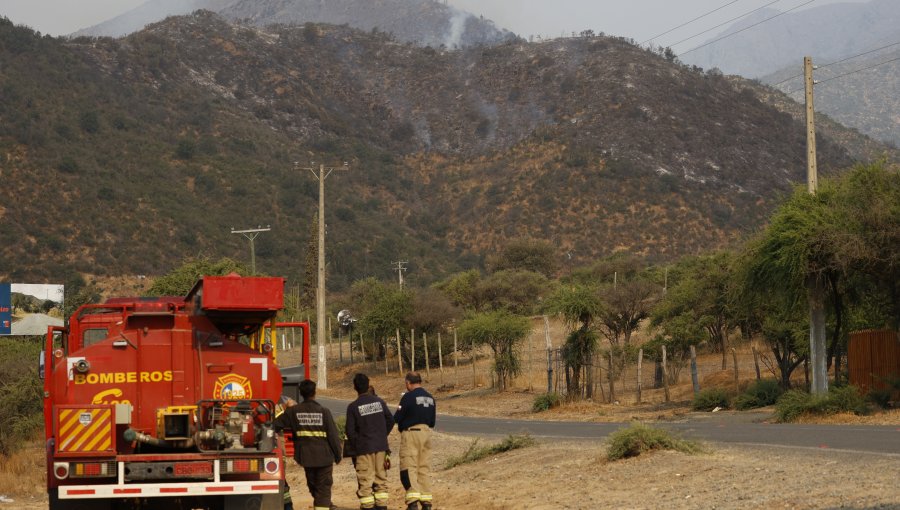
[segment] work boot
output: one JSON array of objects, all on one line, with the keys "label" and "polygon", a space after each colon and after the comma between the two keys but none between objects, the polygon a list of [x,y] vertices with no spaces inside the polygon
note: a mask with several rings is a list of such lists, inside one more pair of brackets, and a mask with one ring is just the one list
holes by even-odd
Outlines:
[{"label": "work boot", "polygon": [[409,503],[406,509],[407,510],[419,510],[419,504],[416,500],[416,502]]},{"label": "work boot", "polygon": [[378,506],[374,507],[374,510],[388,510],[388,507],[386,506]]},{"label": "work boot", "polygon": [[432,508],[432,507],[431,503],[423,503],[425,502],[421,503],[421,509],[424,510],[431,510]]}]

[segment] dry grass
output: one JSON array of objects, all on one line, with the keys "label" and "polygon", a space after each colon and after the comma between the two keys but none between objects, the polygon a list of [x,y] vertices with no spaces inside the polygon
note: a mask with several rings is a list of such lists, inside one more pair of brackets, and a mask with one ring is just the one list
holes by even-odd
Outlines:
[{"label": "dry grass", "polygon": [[20,450],[8,457],[0,456],[0,494],[9,496],[40,495],[46,492],[46,486],[45,451],[42,440],[36,439]]}]

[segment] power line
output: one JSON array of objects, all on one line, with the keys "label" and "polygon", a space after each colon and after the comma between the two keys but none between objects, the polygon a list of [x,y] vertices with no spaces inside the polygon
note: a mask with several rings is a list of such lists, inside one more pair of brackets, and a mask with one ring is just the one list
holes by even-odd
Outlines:
[{"label": "power line", "polygon": [[799,8],[813,3],[818,0],[809,0],[804,3],[782,12],[737,31],[729,34],[696,47],[680,54],[680,55],[684,55],[733,36],[776,18],[793,11]]},{"label": "power line", "polygon": [[732,0],[732,1],[715,9],[684,23],[644,41],[639,44],[643,45],[649,42],[662,36],[670,33],[676,30],[705,17],[741,0]]},{"label": "power line", "polygon": [[[881,50],[895,46],[900,45],[900,41],[871,50],[827,64],[819,66],[817,66],[818,69],[822,69],[857,58],[863,56],[880,51]],[[776,87],[786,82],[804,75],[801,73],[790,77],[777,83],[771,86]]]},{"label": "power line", "polygon": [[778,2],[782,0],[775,0],[771,2],[749,12],[742,14],[720,24],[706,30],[698,33],[673,44],[669,45],[669,47],[672,47],[709,32],[728,24],[734,21],[754,13]]},{"label": "power line", "polygon": [[[831,81],[854,74],[864,71],[868,70],[893,62],[900,61],[900,56],[892,59],[859,69],[832,77],[820,81],[816,81],[815,84],[818,85]],[[788,96],[804,89],[804,88],[799,88],[786,93]]]}]

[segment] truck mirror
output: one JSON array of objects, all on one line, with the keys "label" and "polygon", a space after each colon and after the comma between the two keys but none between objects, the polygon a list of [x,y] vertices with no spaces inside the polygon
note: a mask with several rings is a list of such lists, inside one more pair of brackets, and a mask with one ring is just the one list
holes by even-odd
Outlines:
[{"label": "truck mirror", "polygon": [[44,380],[45,372],[45,351],[41,350],[39,358],[39,371],[38,369],[39,376],[41,380]]}]

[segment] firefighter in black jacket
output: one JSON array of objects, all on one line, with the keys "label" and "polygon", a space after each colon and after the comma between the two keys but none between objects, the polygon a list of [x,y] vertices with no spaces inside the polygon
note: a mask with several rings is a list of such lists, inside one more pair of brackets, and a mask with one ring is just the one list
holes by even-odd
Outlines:
[{"label": "firefighter in black jacket", "polygon": [[370,392],[369,379],[365,374],[357,373],[353,380],[354,389],[358,392],[358,398],[347,406],[346,421],[347,448],[353,450],[358,481],[357,495],[362,509],[386,510],[389,495],[385,467],[385,459],[388,448],[387,438],[394,425],[394,421],[386,403],[380,398]]},{"label": "firefighter in black jacket", "polygon": [[394,418],[401,435],[400,460],[400,473],[401,481],[406,491],[407,510],[416,510],[420,503],[422,510],[430,510],[432,506],[431,477],[430,471],[431,457],[431,440],[432,430],[435,425],[436,411],[434,398],[421,385],[421,376],[415,372],[408,372],[405,378],[406,392],[402,397]]},{"label": "firefighter in black jacket", "polygon": [[276,432],[288,429],[293,431],[295,461],[304,468],[308,488],[313,498],[314,510],[329,510],[331,506],[331,497],[333,481],[332,473],[334,464],[339,463],[341,459],[341,447],[339,433],[330,411],[315,401],[316,385],[312,380],[303,380],[298,387],[303,398],[302,403],[288,407],[282,415],[275,419],[273,426]]}]

